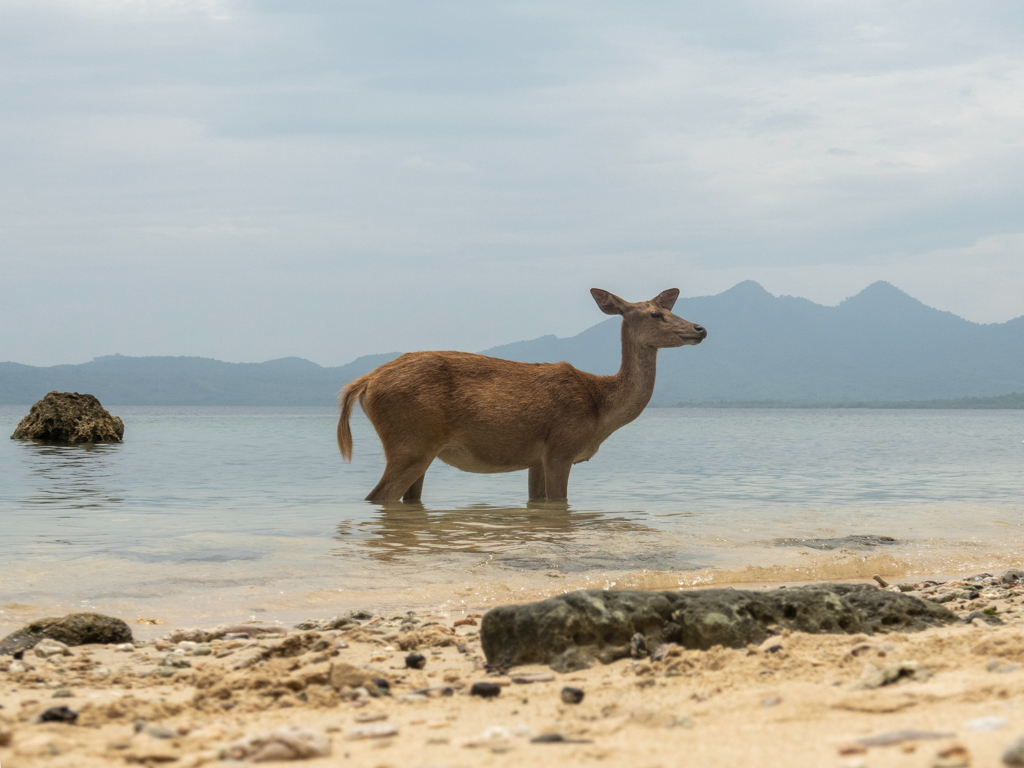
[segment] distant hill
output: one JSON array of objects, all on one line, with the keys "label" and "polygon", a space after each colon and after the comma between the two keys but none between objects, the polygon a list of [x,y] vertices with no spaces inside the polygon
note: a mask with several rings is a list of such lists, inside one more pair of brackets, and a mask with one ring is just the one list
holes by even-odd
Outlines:
[{"label": "distant hill", "polygon": [[[772,401],[780,403],[887,402],[986,397],[1024,390],[1024,316],[1002,324],[980,325],[926,306],[890,284],[880,281],[834,307],[821,306],[803,298],[775,297],[751,280],[715,296],[680,299],[673,310],[677,315],[707,327],[709,336],[700,346],[660,351],[654,404],[691,404],[724,401]],[[613,373],[619,366],[619,320],[614,317],[569,339],[549,337],[492,348],[484,353],[524,361],[566,361],[595,373]]]},{"label": "distant hill", "polygon": [[662,405],[659,407],[728,408],[769,409],[782,408],[873,409],[948,409],[997,410],[1017,409],[1024,410],[1024,392],[1015,392],[1007,395],[979,398],[967,398],[897,401],[850,401],[799,403],[780,401],[714,401],[673,406]]},{"label": "distant hill", "polygon": [[[879,282],[832,308],[797,297],[775,297],[751,280],[715,296],[680,299],[673,312],[708,328],[709,338],[700,346],[660,351],[654,405],[738,405],[773,407],[814,404],[836,407],[1021,407],[1024,389],[1024,316],[1001,324],[980,325],[926,306],[888,283]],[[323,367],[295,357],[254,364],[237,364],[196,357],[100,357],[86,364],[36,367],[0,362],[0,404],[31,404],[51,390],[90,392],[109,405],[331,405],[343,384],[398,355],[394,353],[363,357],[340,367]],[[620,363],[619,318],[610,318],[569,339],[547,336],[488,349],[483,354],[530,362],[568,361],[587,372],[615,373]]]},{"label": "distant hill", "polygon": [[51,390],[87,392],[96,396],[105,405],[191,405],[320,406],[333,404],[344,383],[397,356],[393,353],[362,357],[344,366],[326,368],[300,358],[285,358],[262,363],[230,363],[199,357],[129,357],[118,355],[99,357],[86,364],[35,367],[11,363],[0,363],[0,404],[31,404]]}]

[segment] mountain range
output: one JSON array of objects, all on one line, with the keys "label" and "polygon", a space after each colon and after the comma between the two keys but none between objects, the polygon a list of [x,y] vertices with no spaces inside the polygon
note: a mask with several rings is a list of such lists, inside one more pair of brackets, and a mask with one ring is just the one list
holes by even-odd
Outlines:
[{"label": "mountain range", "polygon": [[[957,407],[1022,407],[1024,396],[1007,394],[1024,392],[1024,316],[999,324],[978,324],[929,307],[890,284],[879,281],[836,306],[822,306],[802,298],[772,295],[754,281],[745,281],[718,295],[679,299],[673,313],[707,327],[709,336],[700,346],[661,350],[653,406],[735,404],[752,405],[911,405],[923,400],[938,408],[947,400],[959,400]],[[0,404],[31,404],[51,390],[89,392],[110,405],[255,405],[308,406],[333,404],[341,385],[398,355],[394,353],[362,357],[344,366],[324,367],[298,357],[259,363],[229,363],[198,357],[148,357],[102,356],[86,364],[37,367],[0,362]],[[487,349],[482,354],[527,362],[567,361],[579,368],[599,374],[615,373],[620,363],[619,318],[610,318],[570,338],[546,336]]]}]

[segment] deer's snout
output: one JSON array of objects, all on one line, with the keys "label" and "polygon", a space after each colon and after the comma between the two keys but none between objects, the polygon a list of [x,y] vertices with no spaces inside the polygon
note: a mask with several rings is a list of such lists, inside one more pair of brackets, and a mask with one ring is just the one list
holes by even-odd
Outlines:
[{"label": "deer's snout", "polygon": [[702,326],[694,323],[693,328],[696,332],[700,334],[702,340],[707,337],[707,330]]}]

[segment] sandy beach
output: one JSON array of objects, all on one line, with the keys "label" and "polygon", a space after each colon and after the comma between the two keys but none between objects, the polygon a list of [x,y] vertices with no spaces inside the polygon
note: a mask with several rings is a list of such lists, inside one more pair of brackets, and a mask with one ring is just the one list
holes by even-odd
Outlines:
[{"label": "sandy beach", "polygon": [[[32,649],[19,660],[0,656],[0,761],[4,766],[215,765],[243,759],[303,755],[308,766],[517,766],[552,760],[561,765],[839,766],[844,767],[999,765],[1004,750],[1024,732],[1024,591],[1010,574],[1004,582],[999,573],[903,585],[903,591],[941,604],[971,621],[911,634],[817,635],[784,632],[749,648],[690,650],[670,645],[652,658],[626,659],[561,675],[542,665],[489,670],[479,642],[481,611],[434,616],[427,612],[321,617],[299,628],[256,622],[231,626],[178,628],[133,624],[134,644]],[[76,723],[39,722],[43,712],[62,706],[77,714]],[[266,743],[259,736],[292,726],[311,731],[306,742],[294,733]],[[475,683],[490,683],[495,697],[471,695]],[[584,692],[580,703],[562,700],[566,686]]]}]

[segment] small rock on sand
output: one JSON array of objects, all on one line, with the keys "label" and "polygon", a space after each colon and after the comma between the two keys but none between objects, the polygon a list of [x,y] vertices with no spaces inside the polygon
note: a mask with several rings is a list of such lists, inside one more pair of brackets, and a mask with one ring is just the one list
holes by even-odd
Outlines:
[{"label": "small rock on sand", "polygon": [[159,666],[177,668],[191,668],[191,662],[183,656],[171,653],[163,657],[159,662]]},{"label": "small rock on sand", "polygon": [[409,653],[405,659],[405,664],[406,668],[415,669],[424,669],[427,659],[422,654],[416,653]]},{"label": "small rock on sand", "polygon": [[1024,736],[1021,736],[1007,747],[1002,756],[1002,761],[1005,765],[1014,766],[1024,766]]},{"label": "small rock on sand", "polygon": [[932,764],[932,768],[969,768],[970,764],[970,752],[962,745],[958,744],[954,744],[939,751],[936,758]]},{"label": "small rock on sand", "polygon": [[361,740],[393,737],[398,734],[398,729],[394,724],[383,722],[359,726],[349,731],[346,737],[350,740]]},{"label": "small rock on sand", "polygon": [[487,682],[478,682],[473,684],[470,690],[470,695],[485,698],[494,698],[501,694],[501,686]]},{"label": "small rock on sand", "polygon": [[522,673],[510,675],[510,679],[513,683],[522,684],[528,684],[553,681],[555,676],[551,673],[542,673]]},{"label": "small rock on sand", "polygon": [[368,712],[364,713],[360,713],[355,716],[355,721],[358,723],[364,723],[377,722],[387,720],[389,714],[381,712]]},{"label": "small rock on sand", "polygon": [[316,731],[291,725],[250,736],[237,740],[224,751],[224,758],[252,762],[264,762],[325,757],[331,755],[331,745],[327,737]]},{"label": "small rock on sand", "polygon": [[72,653],[67,646],[59,641],[49,638],[44,638],[37,643],[33,651],[36,656],[42,658],[48,658],[52,656],[70,656]]},{"label": "small rock on sand", "polygon": [[78,720],[78,713],[65,706],[50,707],[39,715],[39,722],[55,722],[73,724]]},{"label": "small rock on sand", "polygon": [[867,747],[862,744],[856,743],[846,743],[839,746],[837,750],[840,755],[850,755],[867,754]]},{"label": "small rock on sand", "polygon": [[917,661],[906,661],[892,664],[880,669],[874,668],[871,664],[860,681],[853,686],[853,690],[869,690],[892,684],[900,680],[907,679],[919,681],[927,680],[931,675]]},{"label": "small rock on sand", "polygon": [[889,746],[909,741],[942,739],[956,736],[951,732],[932,732],[908,729],[904,730],[886,732],[875,736],[858,739],[856,743],[866,747]]},{"label": "small rock on sand", "polygon": [[48,638],[68,646],[91,644],[108,644],[132,642],[132,634],[127,624],[121,619],[93,613],[77,613],[58,618],[48,617],[34,621],[0,640],[0,654],[11,654],[33,648],[42,641]]},{"label": "small rock on sand", "polygon": [[1006,726],[1008,722],[1006,718],[995,716],[990,716],[969,720],[964,723],[964,727],[970,730],[984,732],[992,732],[1000,729]]},{"label": "small rock on sand", "polygon": [[585,693],[582,689],[566,686],[561,690],[561,700],[567,704],[579,704],[584,699]]}]

